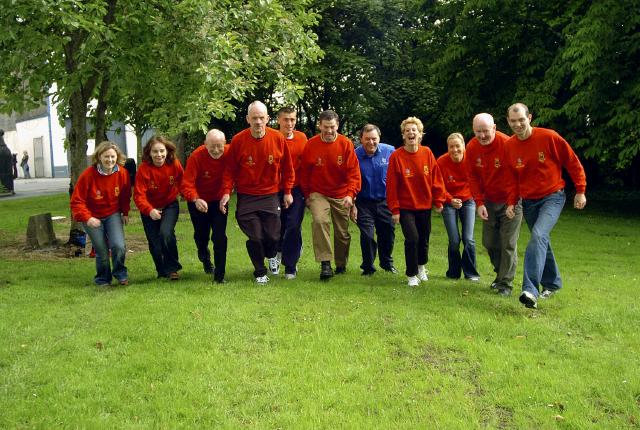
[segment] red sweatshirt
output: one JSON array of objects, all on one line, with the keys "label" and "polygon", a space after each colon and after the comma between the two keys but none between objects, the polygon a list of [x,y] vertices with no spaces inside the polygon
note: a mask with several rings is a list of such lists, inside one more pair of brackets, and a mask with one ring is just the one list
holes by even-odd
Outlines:
[{"label": "red sweatshirt", "polygon": [[222,194],[230,194],[234,184],[238,193],[253,195],[264,195],[276,193],[282,188],[287,195],[291,193],[295,178],[295,173],[293,169],[290,154],[283,135],[278,131],[267,127],[265,135],[261,138],[257,139],[252,136],[248,128],[236,134],[232,139],[228,153],[225,158],[225,168],[223,179]]},{"label": "red sweatshirt", "polygon": [[300,170],[302,158],[303,151],[305,146],[307,142],[307,136],[302,132],[295,130],[293,131],[294,135],[291,139],[287,138],[285,139],[288,147],[292,162],[292,165],[295,172],[295,178],[294,187],[299,186],[300,182]]},{"label": "red sweatshirt", "polygon": [[461,199],[463,202],[472,198],[471,190],[468,184],[467,173],[464,162],[464,159],[459,163],[454,162],[447,152],[437,159],[437,162],[439,167],[445,184],[446,192],[446,202],[450,203],[453,198]]},{"label": "red sweatshirt", "polygon": [[506,147],[509,136],[497,130],[494,140],[491,144],[484,146],[474,137],[467,145],[464,161],[467,169],[470,189],[477,206],[483,206],[486,200],[496,203],[517,204],[517,198],[514,202],[510,197],[515,190],[515,183],[512,172],[507,167],[507,158]]},{"label": "red sweatshirt", "polygon": [[224,161],[228,153],[229,145],[225,145],[223,155],[218,159],[214,159],[208,152],[206,145],[202,145],[194,150],[187,161],[186,167],[182,184],[182,194],[187,201],[192,202],[199,198],[209,202],[222,199],[222,178],[224,171]]},{"label": "red sweatshirt", "polygon": [[562,167],[566,168],[575,185],[577,193],[586,193],[586,176],[583,167],[575,153],[568,143],[556,132],[549,129],[534,127],[531,135],[528,139],[520,140],[514,135],[508,141],[509,166],[515,176],[517,186],[515,194],[525,199],[540,199],[565,187],[565,182],[562,178]]},{"label": "red sweatshirt", "polygon": [[92,217],[102,219],[119,212],[126,216],[128,215],[130,208],[131,188],[129,174],[125,168],[118,166],[118,172],[107,175],[100,174],[95,166],[90,166],[82,172],[75,185],[70,204],[72,215],[74,220],[85,223]]},{"label": "red sweatshirt", "polygon": [[316,135],[307,142],[302,157],[300,185],[304,194],[307,199],[311,193],[316,192],[328,197],[339,199],[349,196],[354,198],[361,188],[361,177],[358,159],[355,153],[353,143],[345,136],[338,134],[335,141],[329,143],[322,141],[320,135]]},{"label": "red sweatshirt", "polygon": [[393,215],[399,214],[400,209],[415,210],[424,210],[431,209],[433,205],[437,207],[442,207],[446,197],[445,185],[439,168],[433,153],[428,147],[420,146],[416,153],[410,153],[403,147],[393,152],[389,160],[387,175],[387,204]]},{"label": "red sweatshirt", "polygon": [[134,190],[134,201],[141,214],[148,216],[152,209],[162,208],[175,201],[179,193],[183,176],[183,169],[179,160],[175,159],[172,164],[165,163],[162,167],[158,167],[146,161],[142,162],[137,172]]}]

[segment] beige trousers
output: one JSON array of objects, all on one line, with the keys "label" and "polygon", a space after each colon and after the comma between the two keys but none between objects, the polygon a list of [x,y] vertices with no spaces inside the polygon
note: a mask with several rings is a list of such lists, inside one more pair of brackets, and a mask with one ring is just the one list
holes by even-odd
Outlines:
[{"label": "beige trousers", "polygon": [[315,260],[319,262],[324,261],[330,261],[334,259],[331,246],[330,227],[330,221],[332,222],[334,230],[334,239],[335,263],[336,267],[346,267],[348,261],[350,242],[351,238],[348,229],[350,208],[343,207],[341,199],[330,198],[318,193],[311,193],[308,200],[310,210],[312,217],[312,236]]}]

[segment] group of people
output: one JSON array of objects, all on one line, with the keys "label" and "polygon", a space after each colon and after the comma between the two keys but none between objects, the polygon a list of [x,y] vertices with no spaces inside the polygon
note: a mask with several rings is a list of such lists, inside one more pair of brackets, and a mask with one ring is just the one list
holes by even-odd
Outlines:
[{"label": "group of people", "polygon": [[[357,223],[360,233],[362,276],[374,275],[376,256],[381,270],[398,274],[392,258],[396,224],[400,224],[404,239],[405,272],[408,285],[414,287],[428,280],[427,268],[432,209],[441,214],[449,238],[447,278],[479,281],[473,235],[476,213],[483,221],[482,237],[496,275],[491,285],[501,295],[511,295],[517,262],[516,246],[523,214],[532,234],[524,256],[523,290],[519,299],[525,306],[535,308],[539,297],[547,298],[563,286],[548,238],[565,202],[562,168],[567,169],[577,189],[573,206],[580,210],[586,206],[584,168],[567,142],[553,130],[530,126],[532,117],[527,107],[520,102],[508,107],[507,118],[514,135],[510,137],[496,130],[492,116],[483,112],[473,118],[474,137],[467,146],[461,133],[452,133],[447,140],[448,152],[437,159],[429,148],[421,145],[424,127],[417,117],[408,117],[399,125],[404,145],[398,149],[381,142],[380,128],[369,123],[360,130],[360,146],[356,149],[350,139],[339,133],[339,117],[333,110],[322,111],[318,121],[319,134],[309,139],[296,129],[296,110],[288,106],[277,111],[278,131],[269,127],[268,108],[258,100],[249,105],[246,118],[249,127],[235,135],[228,146],[223,131],[210,129],[203,144],[191,153],[184,170],[176,156],[176,147],[170,140],[156,135],[146,144],[135,180],[133,199],[139,211],[158,277],[178,280],[181,268],[175,234],[179,211],[178,195],[187,201],[199,260],[215,282],[224,283],[226,265],[228,201],[233,190],[237,191],[236,221],[247,238],[246,245],[256,283],[265,284],[284,267],[284,278],[295,279],[303,245],[301,227],[306,207],[312,216],[312,246],[321,281],[346,272],[350,246],[349,219]],[[125,158],[116,144],[106,141],[96,147],[91,166],[80,175],[70,202],[74,219],[82,223],[92,241],[96,255],[96,285],[110,285],[113,277],[122,285],[128,285],[123,227],[128,221],[131,193],[130,177],[122,166]],[[209,239],[213,244],[213,263],[209,247]]]}]

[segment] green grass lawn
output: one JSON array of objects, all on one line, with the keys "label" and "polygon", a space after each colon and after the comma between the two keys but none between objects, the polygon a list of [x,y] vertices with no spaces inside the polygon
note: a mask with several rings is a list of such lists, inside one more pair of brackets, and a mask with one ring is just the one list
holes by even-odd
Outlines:
[{"label": "green grass lawn", "polygon": [[[525,309],[516,298],[498,298],[487,286],[493,279],[487,255],[481,246],[479,220],[476,232],[481,283],[446,280],[446,234],[441,219],[434,214],[429,266],[430,281],[413,290],[406,286],[406,277],[377,272],[373,277],[361,277],[357,227],[352,225],[352,251],[347,274],[322,284],[318,279],[319,265],[313,261],[308,212],[304,222],[306,245],[296,281],[274,279],[267,287],[254,284],[243,236],[232,217],[228,223],[229,249],[226,285],[212,284],[198,262],[185,203],[177,229],[183,277],[177,282],[156,279],[137,211],[125,232],[133,251],[127,255],[131,286],[106,288],[93,287],[94,260],[86,258],[65,259],[42,252],[22,252],[28,215],[44,212],[67,216],[68,197],[62,195],[0,202],[0,428],[195,428],[304,429],[317,428],[524,429],[639,428],[640,424],[640,320],[637,286],[640,275],[640,218],[588,207],[582,214],[567,207],[551,238],[566,288],[535,310]],[[396,264],[403,273],[402,231],[397,227]],[[56,222],[56,235],[65,241],[68,236],[68,222]],[[519,246],[521,256],[530,232],[523,226]],[[516,292],[522,277],[519,261]]]}]

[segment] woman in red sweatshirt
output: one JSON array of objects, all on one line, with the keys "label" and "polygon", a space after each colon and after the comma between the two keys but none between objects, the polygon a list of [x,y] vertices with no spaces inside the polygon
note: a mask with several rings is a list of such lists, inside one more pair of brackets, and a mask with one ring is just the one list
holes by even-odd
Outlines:
[{"label": "woman in red sweatshirt", "polygon": [[137,172],[134,191],[134,201],[140,212],[145,233],[158,276],[174,280],[179,279],[178,271],[183,269],[178,260],[178,253],[175,229],[179,214],[179,207],[177,199],[180,190],[183,174],[183,168],[176,156],[176,145],[166,138],[159,136],[153,136],[143,150],[142,162]]},{"label": "woman in red sweatshirt", "polygon": [[424,126],[417,117],[408,117],[400,125],[404,146],[393,152],[389,160],[389,165],[387,173],[387,203],[392,214],[393,222],[400,223],[405,239],[404,246],[405,250],[406,272],[409,286],[415,287],[422,281],[427,281],[428,277],[425,265],[428,260],[428,250],[431,227],[431,209],[434,205],[437,212],[441,214],[445,197],[445,186],[435,158],[431,150],[427,147],[421,146]]},{"label": "woman in red sweatshirt", "polygon": [[[126,250],[124,237],[123,224],[127,224],[130,207],[131,189],[129,175],[123,166],[126,158],[115,143],[108,141],[104,141],[97,146],[92,156],[92,165],[83,172],[76,182],[70,203],[73,219],[83,224],[84,229],[91,239],[96,256],[96,274],[93,281],[99,286],[107,286],[111,284],[113,276],[117,279],[120,285],[128,285],[128,272],[125,263]],[[109,261],[109,251],[111,251],[112,268]]]}]

